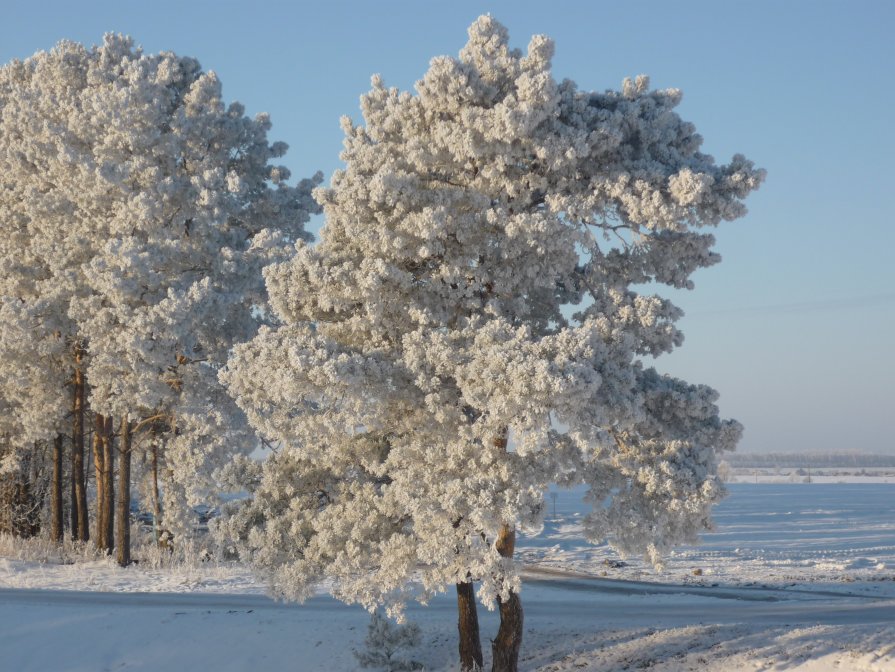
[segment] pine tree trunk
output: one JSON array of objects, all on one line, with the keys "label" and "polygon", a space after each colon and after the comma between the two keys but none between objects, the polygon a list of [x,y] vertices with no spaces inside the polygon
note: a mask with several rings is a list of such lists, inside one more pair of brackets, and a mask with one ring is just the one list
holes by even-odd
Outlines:
[{"label": "pine tree trunk", "polygon": [[84,465],[84,408],[85,386],[83,372],[81,368],[82,352],[79,348],[75,355],[75,366],[73,384],[73,400],[72,409],[73,413],[72,458],[73,501],[71,506],[76,509],[77,519],[77,527],[73,526],[72,536],[84,542],[89,541],[89,526]]},{"label": "pine tree trunk", "polygon": [[102,438],[105,428],[105,421],[103,415],[96,413],[94,417],[94,428],[92,444],[96,490],[95,507],[95,541],[96,549],[106,549],[105,531],[106,527],[104,516],[104,481],[103,477],[104,469],[104,462]]},{"label": "pine tree trunk", "polygon": [[[498,599],[500,618],[500,626],[496,637],[492,642],[492,672],[518,672],[518,661],[523,635],[523,611],[519,594],[512,592],[507,600]],[[515,542],[515,528],[505,524],[501,529],[497,542],[496,547],[502,557],[509,558],[513,557]]]},{"label": "pine tree trunk", "polygon": [[126,414],[121,421],[120,455],[119,466],[119,480],[117,534],[117,561],[120,566],[124,567],[130,564],[130,498],[131,444],[131,427]]},{"label": "pine tree trunk", "polygon": [[107,415],[104,419],[104,427],[102,436],[103,460],[103,472],[102,476],[103,486],[103,525],[104,543],[102,548],[106,553],[111,554],[114,546],[114,508],[115,504],[114,481],[114,452],[113,419]]},{"label": "pine tree trunk", "polygon": [[[70,488],[69,499],[70,532],[72,540],[77,540],[79,537],[77,508],[76,503],[75,471],[73,467],[73,457],[72,460],[72,468],[69,475],[69,484]],[[72,446],[72,453],[74,450],[74,446]]]},{"label": "pine tree trunk", "polygon": [[472,581],[456,584],[459,617],[458,621],[460,666],[461,672],[470,672],[483,669],[483,657],[479,632],[479,625],[477,615],[477,609]]},{"label": "pine tree trunk", "polygon": [[53,444],[53,472],[51,486],[51,539],[60,544],[63,540],[64,534],[63,511],[63,494],[62,490],[63,482],[63,438],[62,434],[57,434]]},{"label": "pine tree trunk", "polygon": [[160,541],[161,509],[158,479],[158,446],[153,442],[151,453],[152,501],[153,509],[154,534],[157,546]]}]

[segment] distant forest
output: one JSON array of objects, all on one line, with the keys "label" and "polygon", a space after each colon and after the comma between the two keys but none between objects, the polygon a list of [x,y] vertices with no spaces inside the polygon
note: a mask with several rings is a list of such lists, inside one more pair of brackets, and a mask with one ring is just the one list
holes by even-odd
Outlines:
[{"label": "distant forest", "polygon": [[814,468],[833,467],[840,468],[849,467],[866,468],[895,467],[895,455],[871,454],[866,453],[845,452],[841,453],[734,453],[724,457],[730,466],[736,468]]}]

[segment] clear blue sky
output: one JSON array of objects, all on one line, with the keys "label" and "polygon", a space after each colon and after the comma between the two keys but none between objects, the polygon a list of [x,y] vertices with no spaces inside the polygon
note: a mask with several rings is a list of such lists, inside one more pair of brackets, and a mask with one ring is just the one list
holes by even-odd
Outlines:
[{"label": "clear blue sky", "polygon": [[129,33],[149,52],[169,50],[195,57],[222,77],[226,100],[241,100],[251,112],[268,111],[275,125],[271,137],[290,143],[286,162],[298,178],[322,169],[327,177],[339,166],[340,114],[358,115],[358,96],[368,89],[370,74],[380,72],[388,84],[410,89],[434,55],[457,53],[466,40],[466,27],[480,14],[490,12],[509,28],[513,43],[523,49],[534,32],[556,39],[555,76],[574,79],[582,89],[617,88],[624,77],[645,72],[656,87],[678,87],[685,92],[680,114],[694,123],[705,138],[705,150],[723,162],[739,151],[768,170],[768,182],[749,201],[750,215],[717,231],[723,264],[697,273],[695,291],[673,296],[687,313],[681,324],[687,337],[683,349],[656,362],[660,369],[720,390],[722,411],[746,424],[743,451],[852,450],[895,452],[891,415],[895,417],[895,236],[890,203],[895,187],[895,2],[754,1],[750,2],[596,2],[346,1],[257,3],[216,1],[25,2],[2,0],[0,63],[27,56],[64,38],[94,44],[108,31]]}]

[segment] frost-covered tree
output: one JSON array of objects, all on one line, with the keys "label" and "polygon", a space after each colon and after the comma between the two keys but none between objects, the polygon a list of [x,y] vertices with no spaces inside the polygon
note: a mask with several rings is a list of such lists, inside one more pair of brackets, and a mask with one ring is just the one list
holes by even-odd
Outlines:
[{"label": "frost-covered tree", "polygon": [[408,598],[423,601],[456,583],[461,617],[461,663],[465,670],[482,664],[470,584],[479,581],[478,598],[500,609],[501,625],[492,646],[495,671],[516,669],[523,624],[518,568],[513,558],[516,529],[539,530],[548,485],[589,485],[585,534],[595,543],[607,538],[623,553],[643,553],[655,564],[673,543],[694,541],[724,489],[715,475],[716,453],[734,448],[741,426],[719,418],[714,390],[662,375],[642,362],[680,346],[679,308],[642,288],[650,283],[690,289],[692,272],[720,261],[707,228],[744,215],[743,201],[765,175],[739,154],[724,166],[700,152],[701,136],[673,111],[682,96],[677,90],[651,90],[645,77],[625,81],[621,91],[589,92],[551,76],[552,41],[536,35],[525,54],[509,48],[507,30],[489,16],[475,21],[459,58],[437,57],[413,93],[386,88],[378,75],[362,101],[364,126],[344,120],[346,167],[316,194],[327,216],[318,246],[298,245],[294,258],[265,270],[272,304],[283,324],[236,348],[222,376],[256,428],[283,447],[253,479],[253,499],[229,520],[229,532],[284,597],[302,598],[325,577],[336,597],[371,608],[384,603],[394,615]]},{"label": "frost-covered tree", "polygon": [[[285,143],[268,143],[270,122],[266,115],[248,118],[241,103],[223,104],[220,80],[194,60],[171,53],[145,55],[127,37],[107,35],[102,45],[89,49],[70,41],[3,67],[0,73],[3,114],[0,123],[0,212],[11,233],[0,253],[3,263],[0,308],[18,311],[17,332],[0,333],[0,343],[23,350],[23,358],[0,357],[0,368],[13,369],[40,356],[35,347],[49,341],[66,346],[53,365],[82,389],[81,410],[86,402],[97,417],[96,462],[102,498],[102,545],[111,550],[112,456],[120,452],[120,529],[126,533],[131,431],[146,428],[163,434],[164,464],[169,488],[182,490],[186,502],[208,484],[208,476],[229,454],[252,449],[252,436],[241,413],[216,380],[233,343],[250,338],[269,315],[261,268],[284,257],[297,241],[310,239],[302,229],[315,205],[309,194],[314,180],[288,186],[289,170],[271,163],[286,152]],[[22,404],[25,427],[37,427],[49,440],[57,430],[34,399]],[[58,378],[45,377],[36,389],[54,399],[63,393]],[[121,448],[113,449],[114,427],[120,427]],[[32,337],[23,344],[16,339],[21,332]],[[16,395],[4,384],[2,394]]]}]

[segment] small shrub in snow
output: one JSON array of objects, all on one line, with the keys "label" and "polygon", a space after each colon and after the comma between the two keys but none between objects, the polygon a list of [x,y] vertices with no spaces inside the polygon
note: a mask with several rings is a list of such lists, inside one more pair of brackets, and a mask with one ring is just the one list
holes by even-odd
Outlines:
[{"label": "small shrub in snow", "polygon": [[378,612],[374,612],[371,617],[367,635],[364,641],[365,647],[363,651],[354,651],[360,667],[381,669],[387,672],[396,672],[423,669],[423,664],[405,657],[400,654],[408,649],[417,647],[421,642],[421,635],[420,628],[414,624],[401,625],[393,623]]}]

